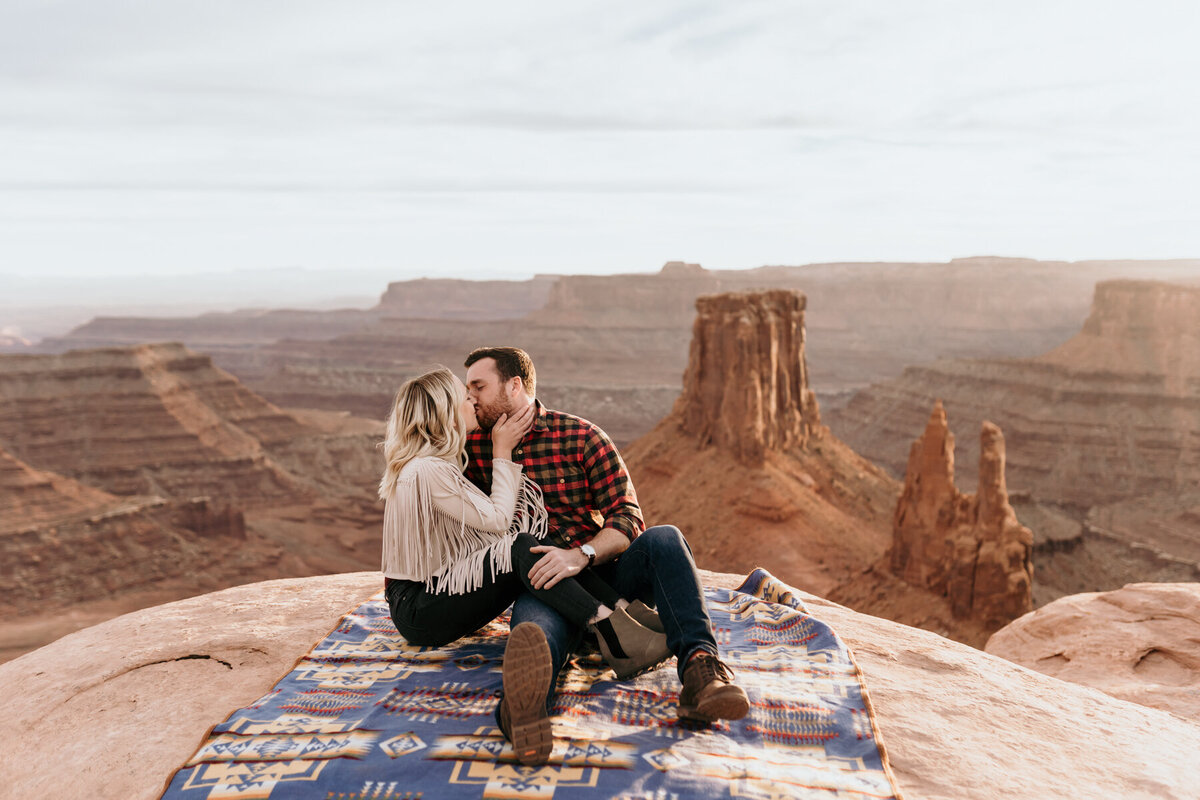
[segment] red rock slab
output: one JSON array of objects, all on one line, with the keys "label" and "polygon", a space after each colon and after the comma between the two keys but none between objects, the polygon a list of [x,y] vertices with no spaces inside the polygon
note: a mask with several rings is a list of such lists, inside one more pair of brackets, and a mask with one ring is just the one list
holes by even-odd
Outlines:
[{"label": "red rock slab", "polygon": [[[1135,583],[1114,591],[1066,596],[1012,622],[990,637],[986,651],[1056,678],[1094,688],[1121,699],[1170,712],[1200,723],[1200,583]],[[1200,755],[1192,754],[1192,764],[1200,768]]]},{"label": "red rock slab", "polygon": [[[0,774],[11,797],[156,798],[168,777],[192,753],[209,727],[262,695],[348,611],[381,587],[377,573],[355,573],[248,585],[132,613],[66,637],[0,667],[0,680],[8,696],[4,747],[0,749]],[[930,633],[859,613],[805,594],[813,615],[831,624],[854,649],[877,713],[879,727],[904,797],[931,800],[1014,800],[1196,797],[1195,754],[1200,752],[1200,724],[1048,677]],[[740,577],[706,573],[707,584],[733,586]]]}]

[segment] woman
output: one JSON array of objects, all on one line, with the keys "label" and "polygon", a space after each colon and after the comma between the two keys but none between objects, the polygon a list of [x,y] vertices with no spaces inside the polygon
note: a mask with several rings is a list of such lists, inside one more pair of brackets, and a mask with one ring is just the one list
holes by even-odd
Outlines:
[{"label": "woman", "polygon": [[[512,461],[512,451],[535,422],[532,404],[514,418],[502,416],[492,428],[493,474],[490,497],[464,478],[466,433],[476,427],[474,408],[460,380],[442,366],[405,383],[399,390],[388,421],[384,446],[386,463],[378,494],[385,502],[382,569],[392,620],[405,639],[416,645],[442,646],[478,629],[504,611],[522,591],[530,591],[575,624],[595,630],[605,659],[627,665],[632,660],[648,668],[670,656],[661,628],[653,631],[630,616],[629,604],[589,570],[546,589],[534,589],[527,574],[541,556],[533,551],[547,530],[540,488],[522,475],[522,466]],[[635,612],[652,625],[653,613],[641,606]],[[529,758],[545,758],[548,748]]]}]

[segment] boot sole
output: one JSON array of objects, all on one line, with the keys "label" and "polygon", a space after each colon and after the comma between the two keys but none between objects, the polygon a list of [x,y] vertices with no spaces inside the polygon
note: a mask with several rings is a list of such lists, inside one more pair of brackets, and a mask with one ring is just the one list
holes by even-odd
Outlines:
[{"label": "boot sole", "polygon": [[545,709],[546,699],[551,686],[552,668],[551,654],[543,631],[535,624],[526,622],[518,625],[510,632],[504,655],[503,671],[504,700],[507,704],[512,745],[517,759],[522,765],[533,766],[546,764],[553,748],[552,726]]},{"label": "boot sole", "polygon": [[695,706],[678,706],[677,715],[680,719],[710,723],[719,720],[738,720],[743,718],[749,713],[749,702],[747,696],[735,686],[727,686],[717,691]]}]

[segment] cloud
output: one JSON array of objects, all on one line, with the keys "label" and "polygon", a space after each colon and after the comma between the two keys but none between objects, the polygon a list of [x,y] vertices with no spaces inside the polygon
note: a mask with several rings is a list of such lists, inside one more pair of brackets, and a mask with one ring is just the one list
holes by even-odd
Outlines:
[{"label": "cloud", "polygon": [[[1113,2],[1101,12],[1083,0],[1025,0],[989,5],[933,0],[905,2],[598,2],[327,3],[313,0],[109,2],[9,0],[0,11],[0,129],[8,156],[0,169],[0,215],[11,222],[0,245],[0,270],[97,270],[128,263],[166,271],[227,263],[383,263],[401,249],[414,264],[477,264],[487,260],[548,270],[578,256],[571,243],[584,241],[596,264],[655,263],[678,240],[721,254],[724,263],[787,262],[809,254],[906,258],[994,249],[1035,254],[1031,242],[1069,258],[1079,253],[1200,252],[1200,242],[1183,221],[1164,230],[1155,219],[1200,220],[1183,188],[1200,181],[1200,116],[1190,83],[1200,71],[1200,10],[1186,2]],[[1088,226],[1046,225],[1066,207],[1090,221]],[[1012,241],[1010,248],[970,245],[972,232],[984,243]]]}]

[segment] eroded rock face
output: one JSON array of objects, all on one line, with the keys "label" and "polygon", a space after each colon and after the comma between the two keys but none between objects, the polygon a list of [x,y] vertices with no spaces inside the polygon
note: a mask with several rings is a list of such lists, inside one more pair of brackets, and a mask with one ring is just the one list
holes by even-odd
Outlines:
[{"label": "eroded rock face", "polygon": [[[382,587],[377,572],[257,583],[140,611],[83,630],[0,667],[0,680],[6,688],[6,744],[0,753],[6,791],[15,797],[69,797],[132,800],[158,797],[168,776],[191,755],[210,726],[259,698],[346,613]],[[903,796],[928,800],[1043,800],[1049,796],[1085,800],[1195,798],[1195,754],[1200,751],[1200,724],[1051,678],[929,633],[858,613],[800,591],[812,614],[833,627],[854,651],[876,714],[880,735]],[[739,576],[705,573],[706,585],[736,587]],[[65,786],[60,772],[46,767],[53,761],[72,764],[71,781]]]},{"label": "eroded rock face", "polygon": [[986,651],[1050,676],[1097,689],[1112,696],[1165,711],[1200,722],[1200,641],[1196,634],[1200,627],[1200,583],[1137,583],[1111,592],[1079,594],[1062,598],[1016,620],[995,633],[987,643]]},{"label": "eroded rock face", "polygon": [[33,526],[45,521],[65,516],[91,513],[114,505],[119,501],[113,495],[59,475],[34,468],[0,448],[0,532],[27,526]]},{"label": "eroded rock face", "polygon": [[924,434],[912,445],[903,492],[895,510],[891,556],[891,571],[910,583],[928,588],[947,597],[955,617],[972,617],[994,630],[1032,609],[1032,531],[1020,524],[1009,502],[1005,481],[1005,452],[1003,435],[995,425],[985,422],[982,429],[979,490],[973,495],[959,492],[954,483],[954,438],[949,430],[945,412],[939,402],[934,408]]},{"label": "eroded rock face", "polygon": [[809,387],[804,352],[804,296],[798,292],[780,290],[751,293],[730,293],[699,298],[682,394],[674,409],[683,430],[697,437],[702,444],[712,443],[733,453],[746,464],[761,465],[767,451],[803,446],[820,424],[817,400]]},{"label": "eroded rock face", "polygon": [[296,420],[243,387],[234,377],[214,367],[210,358],[174,344],[73,351],[59,355],[19,355],[0,358],[0,439],[11,453],[36,468],[57,473],[118,495],[153,495],[187,498],[205,494],[244,505],[297,493],[296,485],[270,460],[265,447],[292,439],[306,431]]},{"label": "eroded rock face", "polygon": [[[941,398],[953,416],[957,430],[972,429],[987,418],[999,424],[1014,444],[1008,453],[1009,485],[1034,498],[1086,508],[1150,494],[1191,491],[1200,480],[1200,288],[1149,281],[1108,281],[1097,284],[1090,316],[1076,335],[1041,357],[1025,359],[944,361],[907,369],[901,378],[863,390],[831,418],[832,428],[859,452],[898,471],[902,469],[912,431],[935,398]],[[964,459],[972,460],[979,454],[972,442],[964,442]]]}]

